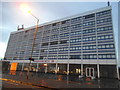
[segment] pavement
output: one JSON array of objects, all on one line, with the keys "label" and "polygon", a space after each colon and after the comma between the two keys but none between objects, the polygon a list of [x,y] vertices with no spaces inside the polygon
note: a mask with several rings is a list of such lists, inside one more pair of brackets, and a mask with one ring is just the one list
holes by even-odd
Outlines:
[{"label": "pavement", "polygon": [[26,83],[26,84],[40,87],[51,89],[63,89],[63,90],[67,88],[77,88],[75,89],[80,88],[119,88],[119,82],[120,81],[116,80],[109,79],[97,80],[98,79],[92,80],[88,78],[80,78],[76,76],[59,75],[52,74],[42,73],[29,72],[28,78],[27,76],[27,72],[19,72],[17,71],[16,73],[4,72],[2,76],[2,78],[4,78],[9,80],[13,80],[17,82],[19,82]]}]

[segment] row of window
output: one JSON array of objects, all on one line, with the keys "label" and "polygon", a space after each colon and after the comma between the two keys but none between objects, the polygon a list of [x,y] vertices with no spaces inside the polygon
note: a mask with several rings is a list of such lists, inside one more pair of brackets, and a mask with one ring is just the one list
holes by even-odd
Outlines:
[{"label": "row of window", "polygon": [[103,31],[112,30],[112,26],[105,26],[107,27],[103,27],[97,28],[97,31]]},{"label": "row of window", "polygon": [[[58,51],[67,51],[68,49],[68,47],[64,47],[62,48],[58,48],[60,49],[55,48],[47,50],[41,50],[41,52],[43,52],[46,51],[44,52],[48,51],[52,52],[60,50]],[[81,50],[81,46],[78,46],[74,47],[70,47],[70,51],[77,50]]]},{"label": "row of window", "polygon": [[71,24],[78,23],[82,20],[82,17],[79,17],[71,19]]},{"label": "row of window", "polygon": [[[112,26],[105,26],[107,27],[103,27],[97,28],[97,31],[101,31],[112,30]],[[95,29],[89,29],[87,30],[83,30],[83,34],[88,33],[96,32],[95,31]],[[68,30],[69,27],[62,27],[61,30]],[[54,29],[52,29],[52,32],[58,31],[60,29],[58,28]],[[44,31],[44,34],[46,34],[50,33],[50,30],[46,30],[48,31]],[[74,28],[74,29],[78,27],[80,25],[78,24],[73,26]],[[82,32],[80,31],[78,32],[76,32],[76,35],[78,33],[79,34]],[[75,34],[75,33],[75,32],[70,33],[73,34],[71,33]]]},{"label": "row of window", "polygon": [[96,13],[96,16],[100,16],[110,14],[111,13],[110,10],[105,10],[107,11],[104,11]]},{"label": "row of window", "polygon": [[61,55],[57,56],[53,56],[43,57],[43,59],[48,59],[46,58],[51,59],[58,59],[56,58],[61,59],[68,59],[68,55]]},{"label": "row of window", "polygon": [[[110,14],[110,10],[105,10],[107,11],[104,11],[96,13],[96,16],[100,16]],[[74,23],[80,22],[82,19],[82,17],[78,17],[74,18],[71,19],[71,24]],[[95,14],[88,14],[90,15],[83,16],[84,19],[87,19],[95,17]],[[61,24],[65,24],[69,23],[70,20],[64,20],[66,21],[62,21]],[[53,22],[52,26],[55,26],[60,24],[54,23]],[[45,28],[50,28],[50,25],[49,25]]]},{"label": "row of window", "polygon": [[81,38],[76,38],[78,39],[72,39],[71,38],[70,43],[81,42]]},{"label": "row of window", "polygon": [[[112,30],[112,26],[105,26],[107,27],[103,27],[97,28],[97,31],[101,31]],[[96,31],[95,28],[93,29],[83,30],[83,34],[95,32]],[[82,31],[79,31],[75,32],[71,32],[71,34],[75,34],[74,35],[82,33],[80,32]],[[58,28],[56,29],[52,29],[52,32],[58,31],[60,29]],[[63,30],[68,30],[68,27],[63,27]],[[51,33],[50,32],[50,30],[46,31],[45,31],[44,35],[46,33]],[[77,28],[76,24],[75,26],[74,24],[74,28]],[[49,32],[48,32],[48,31],[49,31]]]},{"label": "row of window", "polygon": [[101,35],[103,36],[98,36],[98,40],[105,39],[113,39],[113,35]]},{"label": "row of window", "polygon": [[95,21],[93,21],[89,22],[83,23],[83,26],[88,26],[95,25]]},{"label": "row of window", "polygon": [[87,50],[96,49],[96,45],[91,45],[87,46],[83,46],[83,50]]},{"label": "row of window", "polygon": [[85,16],[82,18],[87,19],[95,17],[95,14],[90,14]]},{"label": "row of window", "polygon": [[59,30],[63,31],[61,30],[69,30],[70,26],[65,26],[67,27],[63,27]]},{"label": "row of window", "polygon": [[[97,31],[101,31],[112,30],[112,26],[105,26],[107,27],[103,27],[97,28]],[[92,33],[96,31],[95,28],[93,29],[83,30],[83,34],[90,33]],[[81,31],[77,31],[76,32],[72,32],[70,33],[74,35],[81,34]],[[63,27],[66,29],[67,31],[67,27]],[[59,29],[54,29],[55,31]],[[57,38],[57,35],[56,36]],[[48,39],[48,38],[47,37],[47,39]]]},{"label": "row of window", "polygon": [[47,30],[42,33],[44,34],[49,34],[50,32],[50,30]]},{"label": "row of window", "polygon": [[69,36],[69,33],[64,33],[59,35],[61,36],[59,37],[65,37]]},{"label": "row of window", "polygon": [[59,28],[54,28],[56,29],[52,29],[52,32],[58,32],[59,30]]},{"label": "row of window", "polygon": [[95,28],[93,29],[83,30],[83,34],[90,33],[92,33],[96,31]]},{"label": "row of window", "polygon": [[98,45],[98,49],[105,49],[114,48],[114,44],[106,44],[102,45]]},{"label": "row of window", "polygon": [[70,47],[70,51],[79,50],[81,50],[81,46],[78,46],[74,47]]},{"label": "row of window", "polygon": [[[99,40],[112,39],[113,39],[113,35],[101,35],[103,36],[98,36],[97,39]],[[66,41],[62,40],[64,41],[60,41],[60,44],[63,44],[68,42],[73,43],[77,42],[81,42],[81,38],[76,38],[78,39],[71,39],[70,41],[64,40]],[[88,41],[92,41],[96,40],[96,36],[92,36],[94,37],[85,37],[83,38],[83,42]],[[50,42],[50,45],[58,44],[58,41],[53,41],[55,42]],[[68,33],[64,33],[66,34],[61,34],[61,37],[65,37],[68,36]],[[48,43],[43,43],[42,46],[44,46],[48,45]],[[76,34],[80,33],[78,32],[74,33]],[[58,35],[54,36],[57,37],[57,36]]]},{"label": "row of window", "polygon": [[[114,48],[114,44],[106,44],[102,45],[98,45],[98,49],[107,49]],[[87,46],[83,46],[83,50],[89,50],[96,49],[96,45],[91,45]],[[65,51],[69,49],[66,47],[62,47],[64,48],[58,48],[60,49],[54,48],[49,50],[51,52],[57,51],[57,50],[61,51]],[[70,47],[70,51],[77,50],[81,50],[81,46],[78,46],[74,47]],[[47,51],[48,51],[48,50],[44,50]]]},{"label": "row of window", "polygon": [[81,34],[81,31],[77,31],[75,32],[71,32],[71,35],[77,35]]},{"label": "row of window", "polygon": [[101,54],[97,56],[99,57],[97,58],[102,59],[116,59],[116,58],[115,54]]},{"label": "row of window", "polygon": [[111,20],[111,18],[107,18],[103,19],[97,20],[97,24],[108,22],[112,21]]},{"label": "row of window", "polygon": [[[116,58],[115,54],[99,54],[98,57],[98,59],[115,59]],[[97,59],[97,55],[95,54],[86,54],[88,55],[83,55],[83,59]]]},{"label": "row of window", "polygon": [[51,38],[58,38],[58,35],[52,35]]},{"label": "row of window", "polygon": [[92,37],[83,38],[83,42],[86,41],[91,41],[96,40],[96,36]]},{"label": "row of window", "polygon": [[72,25],[71,28],[71,29],[75,29],[83,26],[80,24],[74,24],[76,25]]},{"label": "row of window", "polygon": [[[69,59],[67,58],[72,59],[81,59],[81,55],[69,55],[71,56],[67,55],[61,55],[55,56],[56,55],[52,56],[47,56],[49,57],[45,56],[40,56],[40,59],[48,59],[46,58],[51,59],[58,59],[56,58],[61,59]],[[116,55],[114,54],[98,54],[98,59],[116,59]],[[83,59],[97,59],[97,54],[83,54]],[[15,59],[15,58],[14,57],[14,59]]]},{"label": "row of window", "polygon": [[[59,43],[59,44],[63,44],[67,43],[67,40],[61,40],[60,42],[56,41],[50,42],[50,46],[51,45],[55,45]],[[42,43],[42,46],[46,46],[49,45],[48,41],[47,43]]]},{"label": "row of window", "polygon": [[83,54],[83,59],[97,59],[97,54],[85,54],[84,56]]},{"label": "row of window", "polygon": [[48,59],[46,58],[51,59],[58,59],[56,58],[61,59],[69,59],[67,58],[72,59],[81,59],[81,56],[79,55],[69,55],[71,56],[65,55],[60,55],[58,56],[52,56],[44,57],[44,59]]}]

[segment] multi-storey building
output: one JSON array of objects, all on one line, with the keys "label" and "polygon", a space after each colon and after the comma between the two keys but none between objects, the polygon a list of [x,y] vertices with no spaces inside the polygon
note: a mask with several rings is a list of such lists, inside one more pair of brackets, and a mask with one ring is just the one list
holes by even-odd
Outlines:
[{"label": "multi-storey building", "polygon": [[[71,74],[75,74],[84,76],[89,77],[104,77],[117,78],[118,73],[117,62],[114,36],[112,20],[112,12],[111,6],[107,6],[107,7],[102,8],[87,12],[69,17],[42,24],[38,26],[38,30],[35,42],[34,50],[32,56],[35,60],[33,61],[31,66],[33,71],[37,70],[39,72],[45,72]],[[21,70],[26,70],[28,66],[29,61],[28,59],[30,56],[32,48],[33,39],[34,37],[35,27],[31,27],[25,29],[19,30],[11,33],[6,52],[5,57],[7,60],[11,60],[13,62],[18,62],[20,67],[20,65],[22,65]]]}]

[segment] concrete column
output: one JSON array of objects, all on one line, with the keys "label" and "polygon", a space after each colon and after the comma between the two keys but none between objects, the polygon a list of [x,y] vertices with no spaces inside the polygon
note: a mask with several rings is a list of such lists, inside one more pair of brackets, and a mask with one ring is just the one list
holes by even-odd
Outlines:
[{"label": "concrete column", "polygon": [[83,64],[81,64],[81,76],[83,76]]},{"label": "concrete column", "polygon": [[24,63],[23,62],[21,71],[23,71],[24,67]]},{"label": "concrete column", "polygon": [[119,69],[117,65],[116,67],[117,69],[117,75],[118,81],[120,78],[119,73]]},{"label": "concrete column", "polygon": [[38,62],[37,65],[36,72],[38,72],[39,64]]},{"label": "concrete column", "polygon": [[57,75],[58,69],[58,64],[56,63],[55,75],[56,73]]},{"label": "concrete column", "polygon": [[69,75],[69,64],[67,64],[67,75]]},{"label": "concrete column", "polygon": [[97,73],[99,79],[100,77],[100,73],[99,64],[97,64]]},{"label": "concrete column", "polygon": [[47,73],[47,66],[45,66],[45,73]]}]

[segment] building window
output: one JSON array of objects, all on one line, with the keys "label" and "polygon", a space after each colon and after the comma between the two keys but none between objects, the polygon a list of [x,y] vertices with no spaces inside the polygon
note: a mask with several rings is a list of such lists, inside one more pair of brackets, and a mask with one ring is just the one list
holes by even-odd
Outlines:
[{"label": "building window", "polygon": [[62,37],[66,37],[69,36],[69,33],[62,33],[64,34],[60,34],[61,39]]},{"label": "building window", "polygon": [[113,39],[113,35],[104,35],[96,37],[99,39],[97,40],[109,39]]},{"label": "building window", "polygon": [[66,47],[61,47],[63,48],[59,48],[59,51],[68,51],[68,48]]},{"label": "building window", "polygon": [[65,24],[69,23],[69,20],[65,20],[61,22],[61,24]]},{"label": "building window", "polygon": [[69,27],[71,26],[67,26],[65,27],[61,27],[61,31],[68,30],[69,30]]},{"label": "building window", "polygon": [[58,41],[53,41],[55,42],[50,42],[50,45],[54,45],[58,44]]},{"label": "building window", "polygon": [[65,24],[66,24],[67,21],[63,21],[60,23]]},{"label": "building window", "polygon": [[100,16],[110,14],[111,11],[109,10],[105,11],[104,11],[96,13],[96,16]]},{"label": "building window", "polygon": [[92,37],[83,38],[83,42],[88,41],[92,41],[96,40],[96,36]]},{"label": "building window", "polygon": [[93,29],[83,30],[83,34],[92,33],[96,31],[95,28]]},{"label": "building window", "polygon": [[89,50],[96,49],[96,45],[91,45],[87,46],[83,46],[83,50]]},{"label": "building window", "polygon": [[46,46],[50,43],[42,43],[42,46]]},{"label": "building window", "polygon": [[68,59],[68,55],[60,55],[59,54],[58,59]]},{"label": "building window", "polygon": [[67,40],[64,40],[60,41],[60,44],[64,44],[67,43]]},{"label": "building window", "polygon": [[97,54],[83,54],[83,59],[97,59]]},{"label": "building window", "polygon": [[92,22],[87,22],[83,23],[83,26],[88,26],[95,25],[95,21],[90,21]]},{"label": "building window", "polygon": [[75,38],[77,39],[72,39],[68,42],[72,43],[81,42],[81,38]]},{"label": "building window", "polygon": [[95,14],[91,14],[84,16],[84,19],[87,19],[95,17]]},{"label": "building window", "polygon": [[57,38],[58,38],[58,35],[52,35],[51,37],[52,39]]},{"label": "building window", "polygon": [[58,23],[53,23],[52,26],[56,26],[57,24]]},{"label": "building window", "polygon": [[71,19],[71,24],[81,22],[79,21],[83,18],[82,17],[79,17]]},{"label": "building window", "polygon": [[73,25],[72,24],[71,29],[77,29],[83,26],[80,24],[75,24],[77,25]]},{"label": "building window", "polygon": [[58,32],[59,30],[59,28],[54,28],[56,29],[52,29],[52,32]]},{"label": "building window", "polygon": [[70,55],[70,59],[81,59],[81,56],[79,55]]},{"label": "building window", "polygon": [[97,20],[97,24],[108,22],[112,21],[111,20],[111,18],[107,18],[103,19]]},{"label": "building window", "polygon": [[99,31],[103,31],[112,30],[112,26],[106,26],[108,27],[103,27],[97,28],[98,33]]},{"label": "building window", "polygon": [[71,32],[71,35],[77,35],[81,34],[81,31],[77,31],[75,32]]},{"label": "building window", "polygon": [[115,54],[99,54],[98,57],[100,59],[116,59],[116,58]]},{"label": "building window", "polygon": [[40,56],[39,60],[40,59],[43,59],[44,57],[45,56]]},{"label": "building window", "polygon": [[101,44],[103,45],[98,45],[98,49],[114,49],[114,47],[115,49],[114,44],[103,44],[105,45]]},{"label": "building window", "polygon": [[73,46],[75,47],[70,47],[70,51],[72,51],[81,50],[81,46],[75,46],[77,47]]}]

